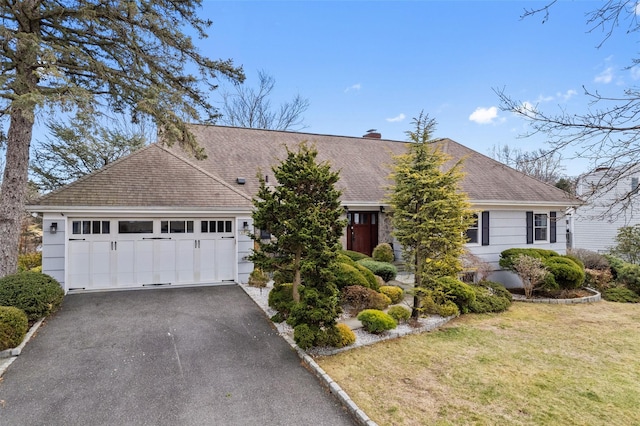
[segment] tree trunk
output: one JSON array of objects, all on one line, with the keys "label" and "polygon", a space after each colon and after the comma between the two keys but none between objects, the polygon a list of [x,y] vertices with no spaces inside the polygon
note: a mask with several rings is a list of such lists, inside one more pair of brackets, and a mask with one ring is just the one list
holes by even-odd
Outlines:
[{"label": "tree trunk", "polygon": [[294,278],[292,286],[292,293],[293,299],[296,303],[300,302],[299,286],[301,283],[301,271],[300,266],[302,254],[302,250],[299,248],[296,252],[295,256],[294,265]]},{"label": "tree trunk", "polygon": [[415,252],[414,279],[414,291],[413,304],[411,316],[412,318],[417,319],[419,318],[420,297],[418,295],[418,290],[421,284],[420,277],[421,279],[421,274],[419,260],[419,251],[417,248]]},{"label": "tree trunk", "polygon": [[6,159],[0,197],[0,277],[16,272],[21,224],[24,212],[24,206],[28,175],[29,151],[34,123],[33,114],[33,109],[30,111],[18,108],[14,108],[11,112],[7,143]]}]

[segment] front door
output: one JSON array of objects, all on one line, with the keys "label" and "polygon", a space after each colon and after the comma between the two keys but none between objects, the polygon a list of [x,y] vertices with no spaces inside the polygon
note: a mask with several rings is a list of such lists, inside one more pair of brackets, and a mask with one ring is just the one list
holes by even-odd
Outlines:
[{"label": "front door", "polygon": [[350,211],[348,214],[347,237],[347,249],[359,252],[371,256],[374,247],[378,244],[378,212],[354,212]]}]

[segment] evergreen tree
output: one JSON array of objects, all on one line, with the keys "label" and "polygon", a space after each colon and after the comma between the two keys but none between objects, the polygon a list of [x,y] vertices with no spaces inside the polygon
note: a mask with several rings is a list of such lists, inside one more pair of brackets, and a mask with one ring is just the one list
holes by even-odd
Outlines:
[{"label": "evergreen tree", "polygon": [[447,170],[443,170],[449,158],[432,143],[431,134],[435,126],[435,121],[422,113],[414,120],[415,130],[407,132],[411,142],[408,153],[396,157],[391,177],[394,182],[389,200],[392,210],[393,233],[403,247],[403,256],[407,265],[415,274],[415,290],[412,314],[414,318],[419,315],[420,295],[427,289],[433,288],[438,278],[449,276],[455,277],[462,269],[461,259],[466,241],[466,231],[473,221],[466,195],[460,191],[459,184],[462,177],[460,160]]},{"label": "evergreen tree", "polygon": [[169,1],[165,0],[132,0],[114,1],[92,0],[8,0],[0,3],[0,50],[2,57],[0,64],[0,115],[8,118],[9,126],[6,135],[6,158],[0,197],[0,277],[16,271],[20,225],[23,212],[28,173],[29,153],[36,113],[41,110],[60,111],[109,109],[113,111],[130,113],[134,120],[140,117],[151,117],[164,141],[180,143],[199,158],[205,154],[185,125],[187,121],[211,121],[217,117],[216,109],[208,102],[209,92],[217,87],[217,77],[224,76],[236,81],[242,81],[245,75],[228,60],[212,60],[198,52],[187,32],[203,39],[211,22],[199,18],[197,10],[202,0]]},{"label": "evergreen tree", "polygon": [[[258,245],[250,257],[255,266],[265,271],[283,273],[293,277],[293,298],[296,303],[287,321],[296,329],[296,341],[300,342],[299,336],[305,333],[305,346],[318,343],[334,326],[339,313],[337,288],[333,282],[330,266],[335,260],[340,239],[347,222],[340,218],[344,213],[339,200],[341,192],[334,187],[339,178],[339,173],[331,171],[329,162],[316,163],[317,151],[302,143],[296,152],[287,149],[287,157],[278,166],[271,168],[278,183],[271,187],[260,175],[260,189],[254,201],[254,226],[271,234],[273,238],[267,241],[261,240],[259,235],[252,236]],[[304,289],[300,292],[300,284],[304,284]]]}]

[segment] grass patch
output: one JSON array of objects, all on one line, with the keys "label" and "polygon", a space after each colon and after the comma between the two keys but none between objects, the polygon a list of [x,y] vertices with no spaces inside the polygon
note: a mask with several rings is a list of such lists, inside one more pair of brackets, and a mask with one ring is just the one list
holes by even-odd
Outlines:
[{"label": "grass patch", "polygon": [[636,409],[640,396],[640,309],[638,305],[601,302],[596,304],[558,305],[515,303],[507,312],[500,314],[466,315],[452,321],[438,331],[393,340],[318,359],[318,363],[377,424],[410,425],[447,425],[451,424],[500,425],[579,424],[597,425],[640,424],[640,410]]}]

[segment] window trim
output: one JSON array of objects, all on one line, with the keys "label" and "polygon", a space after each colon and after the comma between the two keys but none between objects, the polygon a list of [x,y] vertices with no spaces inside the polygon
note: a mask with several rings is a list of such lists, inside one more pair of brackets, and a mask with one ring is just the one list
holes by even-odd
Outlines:
[{"label": "window trim", "polygon": [[[549,243],[550,232],[549,220],[550,222],[550,216],[549,212],[533,212],[533,237],[534,243]],[[545,221],[544,226],[537,226],[536,224],[538,216],[542,215],[546,216],[545,217]],[[537,229],[545,229],[545,239],[537,239]]]}]

